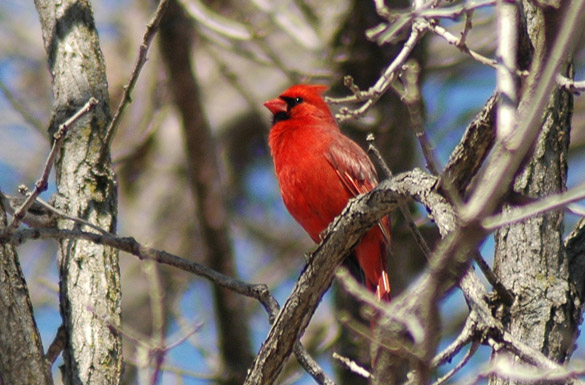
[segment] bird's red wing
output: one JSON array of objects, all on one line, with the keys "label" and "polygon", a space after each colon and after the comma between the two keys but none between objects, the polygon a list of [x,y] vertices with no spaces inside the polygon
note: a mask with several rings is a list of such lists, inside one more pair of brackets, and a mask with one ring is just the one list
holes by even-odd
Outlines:
[{"label": "bird's red wing", "polygon": [[[377,185],[376,173],[372,163],[364,151],[356,144],[347,138],[340,135],[331,145],[327,154],[328,161],[332,166],[350,195],[355,196],[368,192]],[[379,233],[370,231],[365,234],[360,243],[356,248],[356,257],[366,277],[366,284],[376,295],[379,300],[390,301],[390,286],[389,277],[385,265],[384,250],[388,250],[390,245],[390,225],[388,217],[384,217],[378,223]]]},{"label": "bird's red wing", "polygon": [[[340,135],[341,141],[336,141],[331,145],[330,150],[327,154],[327,158],[329,162],[350,194],[354,197],[368,192],[378,185],[376,171],[371,161],[364,151],[355,143],[345,137]],[[378,224],[388,246],[390,245],[390,241],[389,222],[388,217],[384,217]]]},{"label": "bird's red wing", "polygon": [[355,196],[369,191],[377,185],[377,179],[376,172],[369,158],[357,144],[340,134],[335,137],[328,149],[329,151],[326,153],[327,159],[339,176],[345,186],[352,195]]}]

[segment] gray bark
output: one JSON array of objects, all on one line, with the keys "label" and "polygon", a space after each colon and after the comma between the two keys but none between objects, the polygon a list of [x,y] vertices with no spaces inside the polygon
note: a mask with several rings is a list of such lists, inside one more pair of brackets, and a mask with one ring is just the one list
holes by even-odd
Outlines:
[{"label": "gray bark", "polygon": [[[89,0],[70,0],[62,1],[34,0],[40,17],[44,42],[49,59],[49,66],[53,80],[53,90],[54,102],[50,132],[54,132],[57,126],[93,96],[99,100],[97,108],[74,124],[70,129],[56,164],[57,188],[56,206],[71,215],[83,218],[111,232],[115,232],[117,209],[117,190],[108,150],[102,151],[106,126],[110,120],[109,101],[104,61],[100,48]],[[60,274],[61,312],[67,333],[67,341],[64,352],[63,376],[65,384],[119,384],[122,369],[121,338],[109,324],[120,325],[120,282],[117,250],[81,240],[65,240],[61,242],[58,260]],[[60,221],[59,228],[74,228],[70,221]]]},{"label": "gray bark", "polygon": [[[574,322],[574,298],[569,286],[569,261],[562,241],[563,223],[563,210],[557,210],[530,218],[520,223],[502,228],[495,233],[496,249],[494,269],[504,285],[516,298],[511,307],[502,311],[504,324],[513,337],[542,352],[550,358],[562,363],[566,360],[572,351],[574,331],[577,326]],[[515,179],[514,192],[528,199],[536,199],[566,190],[566,166],[572,107],[572,95],[556,87],[553,92],[544,113],[540,134],[532,155]],[[543,10],[525,2],[527,37],[534,47],[532,68],[533,76],[543,67],[537,63],[544,62],[552,39],[551,31],[554,27],[552,17],[546,17]],[[514,384],[519,382],[493,377],[490,384]],[[528,79],[528,84],[537,82],[533,79]],[[520,108],[530,108],[521,104]],[[529,85],[526,92],[531,92]]]},{"label": "gray bark", "polygon": [[[495,271],[503,283],[515,296],[515,300],[506,318],[511,334],[532,347],[541,351],[551,358],[563,362],[570,351],[572,345],[570,328],[572,316],[568,313],[570,301],[568,260],[562,242],[562,227],[563,211],[558,210],[533,217],[519,224],[507,226],[496,233],[496,248]],[[564,190],[566,178],[566,167],[564,158],[567,149],[570,112],[568,104],[570,97],[563,92],[556,91],[540,135],[534,156],[516,180],[514,188],[516,192],[531,197],[545,196]],[[562,112],[558,115],[550,112],[555,111]]]},{"label": "gray bark", "polygon": [[[37,384],[41,385],[53,383],[49,365],[43,354],[42,342],[33,315],[33,310],[26,282],[22,272],[15,248],[9,244],[2,244],[0,248],[0,315],[0,376],[0,384],[26,385],[31,384]],[[4,229],[7,223],[5,211],[0,199],[0,232]]]}]

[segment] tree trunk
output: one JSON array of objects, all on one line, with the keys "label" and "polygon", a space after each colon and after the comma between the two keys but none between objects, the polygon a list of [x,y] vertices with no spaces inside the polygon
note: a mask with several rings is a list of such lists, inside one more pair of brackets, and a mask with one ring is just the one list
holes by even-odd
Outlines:
[{"label": "tree trunk", "polygon": [[[0,315],[0,367],[0,384],[26,385],[31,384],[53,384],[50,367],[47,361],[44,357],[42,343],[33,314],[33,310],[26,282],[22,272],[15,248],[9,244],[2,244],[0,248]],[[0,199],[0,232],[7,226],[5,210]]]},{"label": "tree trunk", "polygon": [[[532,217],[520,223],[504,227],[495,233],[496,249],[494,269],[501,281],[516,298],[510,309],[503,310],[504,325],[511,334],[526,344],[541,351],[549,357],[561,363],[565,361],[572,351],[574,330],[573,300],[569,285],[569,263],[562,240],[563,224],[563,210],[556,210]],[[532,156],[515,179],[514,192],[529,199],[536,199],[560,192],[566,189],[567,157],[572,108],[572,95],[556,87],[553,92],[544,114],[540,133]],[[528,38],[534,50],[530,55],[524,51],[521,57],[533,56],[532,76],[536,76],[545,61],[553,36],[550,32],[555,27],[552,13],[546,14],[543,10],[525,1],[524,6]],[[493,376],[491,384],[514,384],[519,382]],[[521,104],[520,108],[530,108]]]},{"label": "tree trunk", "polygon": [[[49,58],[49,66],[53,80],[54,103],[50,130],[51,134],[73,113],[87,102],[92,96],[98,99],[99,105],[70,128],[56,163],[57,193],[55,205],[70,215],[82,218],[111,232],[115,232],[117,209],[117,194],[115,176],[111,168],[109,149],[102,150],[106,127],[110,120],[108,89],[104,63],[89,1],[85,0],[66,0],[62,1],[34,0],[40,16],[45,47]],[[110,325],[120,325],[120,280],[117,250],[87,241],[63,240],[60,245],[58,261],[61,280],[60,285],[61,312],[67,333],[67,341],[64,353],[63,379],[66,384],[116,384],[120,382],[122,368],[121,337]],[[68,221],[62,220],[59,224],[60,228],[79,228]]]}]

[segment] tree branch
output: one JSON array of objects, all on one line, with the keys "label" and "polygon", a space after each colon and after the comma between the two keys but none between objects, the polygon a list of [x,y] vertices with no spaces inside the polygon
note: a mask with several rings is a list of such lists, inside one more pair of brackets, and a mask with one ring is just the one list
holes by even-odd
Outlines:
[{"label": "tree branch", "polygon": [[0,235],[0,239],[5,237],[9,237],[12,232],[17,228],[27,214],[30,209],[42,192],[46,191],[48,184],[48,179],[56,158],[62,146],[67,134],[68,129],[80,119],[88,113],[99,103],[96,98],[91,97],[84,106],[63,123],[59,125],[59,127],[53,136],[54,141],[50,152],[46,160],[40,177],[35,183],[34,189],[21,204],[21,206],[14,210],[13,218],[9,225],[5,227]]},{"label": "tree branch", "polygon": [[[143,260],[152,260],[158,263],[174,267],[207,279],[215,284],[239,294],[258,300],[264,308],[269,317],[269,324],[273,323],[279,311],[279,304],[271,294],[267,286],[263,284],[250,284],[233,278],[200,264],[160,250],[144,246],[131,237],[118,237],[105,231],[101,234],[92,233],[73,230],[63,230],[52,228],[36,228],[32,229],[23,229],[15,231],[10,238],[6,238],[0,242],[18,246],[29,240],[40,239],[73,239],[88,240],[98,244],[109,246],[136,256]],[[329,385],[334,383],[298,341],[295,347],[295,353],[302,367],[320,384]]]},{"label": "tree branch", "polygon": [[153,16],[147,25],[139,49],[138,55],[128,83],[123,88],[123,93],[115,113],[106,130],[102,152],[102,158],[108,152],[114,135],[123,114],[126,108],[131,102],[131,94],[136,84],[141,71],[147,60],[147,54],[150,46],[158,30],[158,28],[170,0],[160,0],[156,10]]}]

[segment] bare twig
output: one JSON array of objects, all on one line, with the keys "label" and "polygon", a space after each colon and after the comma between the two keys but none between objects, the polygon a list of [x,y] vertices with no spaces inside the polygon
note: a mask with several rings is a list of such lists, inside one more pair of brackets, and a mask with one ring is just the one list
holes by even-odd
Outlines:
[{"label": "bare twig", "polygon": [[466,385],[473,385],[481,382],[481,380],[490,378],[494,376],[512,381],[517,381],[522,383],[555,384],[561,383],[568,384],[582,383],[577,378],[585,373],[585,368],[571,369],[563,367],[556,369],[546,369],[523,365],[515,363],[509,356],[504,355],[500,358],[496,358],[484,369],[477,374],[469,375],[459,384]]},{"label": "bare twig", "polygon": [[576,215],[583,217],[585,217],[585,206],[577,204],[568,204],[566,207],[567,211]]},{"label": "bare twig", "polygon": [[110,123],[107,128],[101,155],[102,159],[107,154],[112,140],[123,113],[131,101],[131,94],[135,86],[142,69],[147,60],[147,53],[157,31],[161,20],[170,0],[160,0],[157,8],[152,18],[147,25],[139,50],[138,56],[131,74],[129,82],[123,88],[123,93],[115,113]]},{"label": "bare twig", "polygon": [[514,300],[513,296],[507,288],[503,285],[501,281],[496,275],[482,256],[478,249],[472,251],[473,258],[490,284],[498,294],[503,302],[504,303],[509,306],[511,306]]},{"label": "bare twig", "polygon": [[432,361],[432,366],[436,368],[437,367],[444,364],[449,361],[459,353],[463,347],[473,340],[478,330],[477,318],[474,311],[467,317],[462,330],[454,341],[450,343],[448,347],[434,357]]},{"label": "bare twig", "polygon": [[444,18],[455,20],[459,19],[463,15],[467,15],[480,8],[495,5],[496,0],[492,0],[472,2],[466,2],[460,5],[449,7],[439,7],[440,0],[432,0],[425,3],[421,0],[413,0],[413,10],[407,12],[390,10],[382,0],[373,0],[378,14],[390,23],[382,23],[366,32],[369,38],[375,39],[381,44],[391,41],[403,31],[407,27],[416,20],[434,20]]},{"label": "bare twig", "polygon": [[[400,324],[402,329],[407,331],[414,341],[415,344],[421,343],[424,336],[423,330],[413,316],[406,318],[401,314],[393,313],[387,310],[385,304],[377,300],[375,296],[362,285],[360,285],[357,281],[345,268],[341,267],[336,271],[335,275],[343,288],[345,290],[360,302],[366,304],[375,310],[381,316],[395,324]],[[395,350],[394,346],[386,348]],[[367,338],[373,338],[370,336],[363,336]],[[376,342],[383,346],[384,343]]]},{"label": "bare twig", "polygon": [[[156,319],[163,314],[158,315],[153,311],[153,336],[145,336],[132,330],[125,328],[121,325],[113,322],[106,314],[97,314],[94,308],[89,305],[88,310],[92,312],[95,316],[126,339],[134,344],[136,348],[138,358],[136,362],[130,362],[138,368],[138,375],[141,383],[146,383],[153,384],[157,383],[162,372],[166,369],[164,365],[164,358],[168,352],[184,342],[201,329],[202,324],[197,324],[173,342],[167,343],[164,331],[156,330],[161,328]],[[150,260],[152,265],[146,267],[146,270],[150,269],[150,274],[147,270],[147,278],[156,269],[154,262]],[[156,302],[161,302],[159,298],[151,298],[152,304],[156,308]],[[153,282],[150,283],[155,286],[154,292],[160,289],[155,287],[160,284]],[[154,293],[155,297],[161,293]],[[158,278],[150,277],[158,280]]]},{"label": "bare twig", "polygon": [[585,199],[585,184],[580,185],[572,188],[563,193],[555,194],[539,200],[533,203],[517,208],[513,208],[508,211],[504,212],[485,218],[482,222],[482,227],[488,231],[492,231],[503,226],[513,224],[519,222],[535,215],[563,207],[570,203]]},{"label": "bare twig", "polygon": [[424,128],[422,105],[419,82],[420,66],[416,61],[411,61],[404,66],[403,78],[405,83],[402,97],[409,111],[411,126],[415,130],[416,136],[419,142],[428,170],[434,175],[438,175],[440,167],[439,163],[434,154],[433,149],[427,134]]},{"label": "bare twig", "polygon": [[[415,241],[420,248],[427,259],[430,260],[432,252],[426,241],[418,229],[411,214],[407,204],[403,201],[398,201],[399,208],[404,217],[409,229],[415,240]],[[375,145],[374,139],[375,139],[373,134],[369,134],[366,139],[368,142],[368,152],[371,152],[384,172],[386,178],[392,178],[392,173]]]},{"label": "bare twig", "polygon": [[310,355],[303,345],[299,342],[297,342],[294,347],[294,352],[297,359],[303,368],[316,380],[318,384],[323,385],[334,385],[335,383],[323,370],[318,364]]},{"label": "bare twig", "polygon": [[245,296],[257,299],[264,307],[269,315],[275,315],[278,311],[278,304],[265,285],[259,284],[249,284],[229,277],[205,266],[163,251],[144,246],[131,237],[117,237],[111,234],[98,234],[78,231],[45,228],[41,229],[23,229],[15,231],[9,239],[5,238],[10,244],[19,245],[30,239],[82,239],[113,247],[136,256],[144,260],[148,259],[183,270],[205,278],[220,286],[236,292]]},{"label": "bare twig", "polygon": [[489,98],[482,109],[477,115],[473,121],[468,125],[462,138],[450,155],[449,159],[441,175],[440,186],[448,195],[448,197],[458,210],[462,203],[461,197],[482,165],[492,147],[495,140],[494,126],[495,122],[495,113],[497,98],[497,93]]},{"label": "bare twig", "polygon": [[480,345],[478,341],[473,341],[469,349],[464,356],[458,363],[457,365],[444,375],[437,380],[433,385],[441,385],[445,383],[454,375],[466,365],[469,360],[476,352]]},{"label": "bare twig", "polygon": [[[55,227],[57,224],[57,217],[55,213],[44,207],[39,201],[35,201],[26,213],[21,222],[31,227]],[[13,215],[22,206],[30,192],[26,186],[20,184],[19,189],[20,190],[29,192],[23,197],[17,197],[0,192],[0,199],[4,208],[8,214]]]},{"label": "bare twig", "polygon": [[[107,233],[107,231],[100,227],[82,218],[77,217],[69,215],[61,210],[58,209],[53,206],[39,197],[38,196],[34,203],[37,204],[43,209],[46,210],[46,216],[52,218],[53,220],[56,218],[60,218],[73,221],[82,225],[87,226],[101,233]],[[26,186],[19,186],[19,190],[26,196],[30,196],[30,192]]]},{"label": "bare twig", "polygon": [[557,83],[562,87],[568,91],[573,93],[578,94],[585,91],[585,80],[577,81],[570,79],[565,76],[558,74],[557,77]]},{"label": "bare twig", "polygon": [[465,13],[464,27],[463,31],[460,34],[460,44],[458,45],[465,45],[466,43],[467,36],[470,31],[472,27],[472,17],[473,11],[469,10]]},{"label": "bare twig", "polygon": [[51,365],[54,364],[58,357],[64,349],[66,345],[67,332],[65,327],[62,324],[58,329],[55,338],[47,349],[45,356],[46,359]]},{"label": "bare twig", "polygon": [[540,382],[549,381],[555,383],[564,382],[567,384],[582,384],[585,382],[576,377],[585,373],[584,369],[576,370],[571,370],[551,360],[538,350],[530,348],[522,342],[514,338],[508,333],[504,333],[500,342],[493,339],[488,339],[488,342],[495,351],[505,348],[512,352],[526,363],[533,365],[532,367],[524,367],[526,374],[531,373],[523,377],[521,369],[515,365],[513,370],[509,365],[512,362],[504,356],[501,360],[497,360],[495,366],[496,367],[507,361],[506,367],[512,370],[504,370],[502,366],[500,370],[493,371],[489,370],[489,374],[500,375],[511,379],[516,378],[520,380],[537,380]]},{"label": "bare twig", "polygon": [[[350,119],[354,119],[363,116],[379,99],[389,88],[396,75],[396,71],[401,67],[424,34],[424,29],[417,24],[414,24],[409,37],[399,54],[396,57],[388,66],[382,75],[377,81],[375,85],[371,87],[367,91],[359,93],[359,97],[354,91],[354,97],[340,99],[344,102],[355,100],[366,100],[362,106],[354,110],[350,110],[345,107],[341,108],[335,117],[340,121],[344,121]],[[340,102],[332,98],[327,98],[327,102]]]},{"label": "bare twig", "polygon": [[14,212],[12,222],[4,229],[0,235],[0,239],[4,239],[10,236],[19,225],[32,205],[42,192],[46,190],[48,185],[48,178],[56,157],[64,142],[68,129],[72,125],[89,112],[100,102],[92,96],[85,105],[66,121],[61,124],[53,136],[54,139],[52,147],[44,166],[40,177],[35,183],[34,189],[18,209]]},{"label": "bare twig", "polygon": [[464,42],[462,38],[454,35],[442,26],[438,25],[430,25],[429,29],[436,34],[444,39],[450,44],[458,48],[464,53],[469,55],[475,60],[482,64],[495,68],[497,65],[497,61],[480,54],[473,50],[468,47]]},{"label": "bare twig", "polygon": [[374,157],[377,163],[381,168],[384,173],[384,178],[392,178],[393,174],[375,144],[375,135],[371,133],[367,135],[366,140],[368,143],[368,152],[374,155]]},{"label": "bare twig", "polygon": [[334,351],[332,358],[337,360],[351,371],[367,379],[372,378],[372,374],[366,369],[362,367],[355,362],[346,357],[342,356],[335,352]]}]

